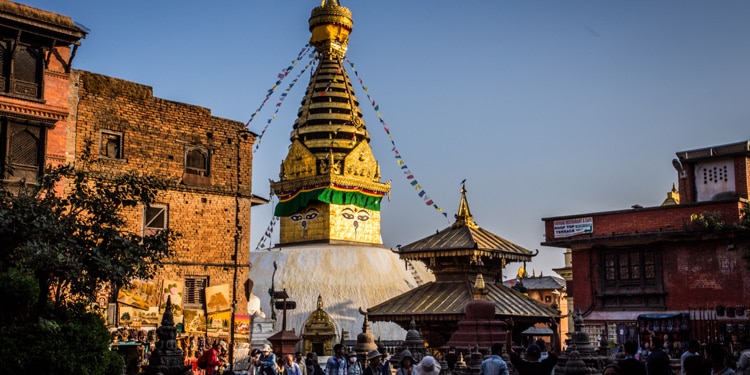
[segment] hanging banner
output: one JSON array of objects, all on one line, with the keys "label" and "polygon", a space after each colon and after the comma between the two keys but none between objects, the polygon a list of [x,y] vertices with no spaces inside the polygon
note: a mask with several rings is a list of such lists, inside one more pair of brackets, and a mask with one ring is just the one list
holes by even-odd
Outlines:
[{"label": "hanging banner", "polygon": [[569,237],[581,234],[588,234],[593,233],[593,217],[580,218],[563,220],[556,220],[553,222],[554,230],[554,238],[562,238]]}]

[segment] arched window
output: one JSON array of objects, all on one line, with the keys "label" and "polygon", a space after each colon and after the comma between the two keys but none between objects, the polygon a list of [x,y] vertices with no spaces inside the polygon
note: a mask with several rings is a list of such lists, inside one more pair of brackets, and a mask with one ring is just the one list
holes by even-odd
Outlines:
[{"label": "arched window", "polygon": [[203,150],[199,148],[192,148],[187,151],[185,161],[185,173],[192,174],[202,176],[209,176],[210,168],[210,155],[208,151]]}]

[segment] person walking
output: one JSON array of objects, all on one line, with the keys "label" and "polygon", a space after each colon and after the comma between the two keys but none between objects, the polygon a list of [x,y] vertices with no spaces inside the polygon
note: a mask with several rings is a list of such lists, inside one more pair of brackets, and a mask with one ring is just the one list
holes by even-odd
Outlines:
[{"label": "person walking", "polygon": [[362,375],[363,371],[361,365],[358,360],[356,351],[353,350],[349,352],[348,356],[349,360],[348,367],[348,372],[347,370],[348,375]]},{"label": "person walking", "polygon": [[368,365],[364,372],[364,375],[381,375],[380,371],[381,367],[380,361],[382,355],[378,350],[374,349],[369,352],[367,356]]},{"label": "person walking", "polygon": [[347,375],[347,360],[345,356],[344,348],[343,344],[334,344],[333,352],[334,350],[334,355],[330,357],[326,363],[325,371],[325,375]]},{"label": "person walking", "polygon": [[552,350],[548,354],[547,358],[541,361],[541,349],[538,345],[534,344],[529,345],[526,350],[526,359],[521,358],[519,354],[512,350],[512,334],[514,323],[512,319],[506,319],[506,325],[507,329],[506,336],[506,343],[512,364],[516,369],[520,375],[550,375],[554,369],[557,362],[559,349],[557,346],[557,322],[552,318],[550,322],[550,327],[553,333],[551,341]]},{"label": "person walking", "polygon": [[700,355],[699,351],[701,346],[699,341],[695,340],[696,339],[691,339],[688,344],[688,349],[681,355],[680,359],[681,371],[681,375],[686,375],[685,370],[685,361],[687,357]]},{"label": "person walking", "polygon": [[670,357],[663,348],[663,343],[661,339],[655,335],[652,338],[652,350],[646,361],[647,371],[648,375],[672,375],[672,372],[670,364]]},{"label": "person walking", "polygon": [[299,365],[295,362],[292,354],[287,354],[284,358],[284,375],[302,375],[302,371]]},{"label": "person walking", "polygon": [[481,365],[480,375],[509,375],[507,364],[501,357],[503,345],[499,343],[496,343],[491,346],[491,353],[490,357],[484,360]]},{"label": "person walking", "polygon": [[261,350],[261,354],[258,359],[258,363],[260,367],[259,375],[277,375],[277,363],[276,356],[273,352],[270,345],[264,344]]},{"label": "person walking", "polygon": [[441,370],[441,366],[437,362],[435,358],[431,356],[426,356],[422,358],[419,364],[416,365],[413,371],[415,375],[439,375]]},{"label": "person walking", "polygon": [[629,340],[624,343],[624,348],[625,358],[617,362],[619,369],[622,374],[633,375],[646,375],[647,373],[645,364],[637,359],[636,360],[636,356],[638,349],[638,343],[633,340]]},{"label": "person walking", "polygon": [[397,371],[396,375],[413,375],[413,369],[415,361],[411,353],[407,348],[401,352],[400,366]]}]

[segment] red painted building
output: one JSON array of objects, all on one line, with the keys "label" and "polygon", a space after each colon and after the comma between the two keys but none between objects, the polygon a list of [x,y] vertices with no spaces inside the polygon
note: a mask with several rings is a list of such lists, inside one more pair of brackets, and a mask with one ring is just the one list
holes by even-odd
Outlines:
[{"label": "red painted building", "polygon": [[736,143],[680,152],[673,161],[679,179],[679,192],[674,188],[662,205],[655,207],[635,206],[631,209],[544,218],[546,239],[543,245],[571,249],[573,280],[568,282],[568,293],[572,295],[576,309],[583,312],[591,338],[599,340],[602,333],[617,344],[633,337],[645,341],[652,333],[666,338],[675,346],[684,345],[689,338],[725,342],[747,341],[750,321],[745,310],[750,300],[750,211],[748,205],[750,166],[750,140]]}]

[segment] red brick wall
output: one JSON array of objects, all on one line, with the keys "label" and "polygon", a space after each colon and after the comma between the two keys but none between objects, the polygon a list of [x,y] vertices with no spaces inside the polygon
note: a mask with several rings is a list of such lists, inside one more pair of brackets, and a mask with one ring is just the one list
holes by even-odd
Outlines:
[{"label": "red brick wall", "polygon": [[741,257],[748,251],[748,240],[733,239],[729,240],[714,240],[698,242],[686,242],[668,245],[664,246],[664,254],[662,258],[664,273],[664,282],[667,292],[666,305],[673,310],[686,310],[690,308],[705,307],[746,305],[750,297],[750,272],[747,267],[750,263]]},{"label": "red brick wall", "polygon": [[[209,276],[209,285],[230,284],[231,291],[234,271],[233,258],[236,250],[239,265],[237,283],[237,313],[246,314],[246,301],[243,285],[248,276],[250,239],[250,210],[253,134],[246,131],[242,123],[215,117],[205,108],[153,97],[151,87],[88,72],[75,72],[79,92],[76,123],[75,154],[80,157],[88,142],[92,142],[91,150],[94,156],[99,154],[100,131],[104,129],[124,133],[123,159],[100,158],[93,168],[105,174],[116,174],[131,171],[153,174],[171,182],[173,187],[159,194],[158,201],[169,206],[169,227],[181,234],[175,245],[176,256],[172,261],[180,264],[166,267],[156,279],[158,286],[162,279],[182,279],[186,276]],[[209,184],[199,186],[183,183],[185,145],[199,145],[212,150]],[[127,213],[130,229],[139,233],[142,229],[143,212],[139,209]]]}]

